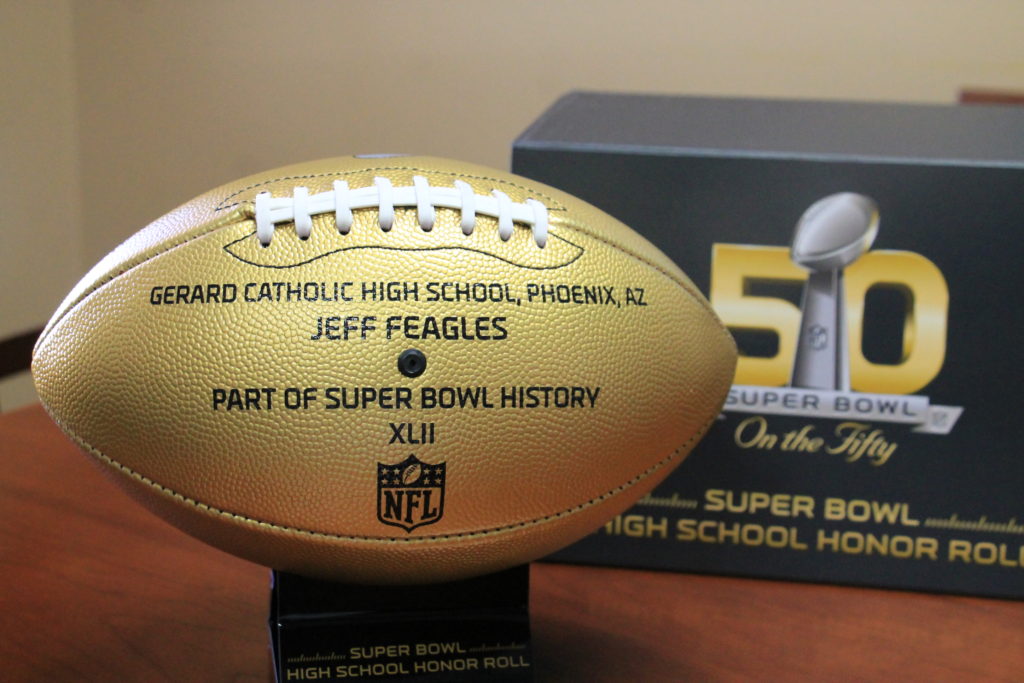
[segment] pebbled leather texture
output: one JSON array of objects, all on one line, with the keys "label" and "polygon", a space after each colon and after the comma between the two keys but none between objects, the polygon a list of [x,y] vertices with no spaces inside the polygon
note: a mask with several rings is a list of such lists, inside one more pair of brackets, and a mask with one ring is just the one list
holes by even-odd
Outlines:
[{"label": "pebbled leather texture", "polygon": [[[325,578],[370,583],[430,583],[485,573],[543,556],[596,529],[660,482],[687,454],[719,412],[734,374],[736,347],[700,293],[677,267],[645,239],[603,212],[558,190],[497,170],[434,158],[348,158],[300,164],[246,178],[199,196],[132,236],[94,267],[60,305],[35,348],[33,372],[40,397],[59,426],[140,502],[181,529],[221,549],[272,567]],[[382,231],[375,208],[357,209],[349,234],[338,233],[332,213],[315,215],[309,240],[298,239],[293,223],[278,224],[266,249],[255,238],[254,199],[261,192],[290,197],[298,184],[318,194],[340,179],[357,189],[385,176],[396,186],[411,185],[416,174],[437,188],[465,180],[481,197],[498,188],[516,202],[537,199],[548,208],[550,239],[541,250],[527,225],[516,224],[511,240],[499,239],[496,219],[479,215],[472,235],[462,234],[459,210],[438,208],[433,229],[423,231],[414,208],[396,208],[393,228]],[[397,358],[410,347],[424,352],[428,366],[417,378],[399,373]],[[345,408],[339,397],[367,396],[385,399]],[[538,406],[523,407],[518,389],[531,387]],[[423,407],[432,394],[454,402],[452,407]]]}]

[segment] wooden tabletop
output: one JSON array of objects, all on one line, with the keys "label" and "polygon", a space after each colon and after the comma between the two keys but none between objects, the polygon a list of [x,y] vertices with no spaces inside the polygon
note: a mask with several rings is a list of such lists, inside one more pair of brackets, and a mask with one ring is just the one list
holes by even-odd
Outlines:
[{"label": "wooden tabletop", "polygon": [[[0,416],[0,681],[267,681],[272,679],[266,628],[269,571],[207,547],[153,517],[116,488],[58,431],[38,405]],[[536,681],[784,680],[1024,680],[1024,602],[684,574],[534,564],[531,577],[531,603]]]}]

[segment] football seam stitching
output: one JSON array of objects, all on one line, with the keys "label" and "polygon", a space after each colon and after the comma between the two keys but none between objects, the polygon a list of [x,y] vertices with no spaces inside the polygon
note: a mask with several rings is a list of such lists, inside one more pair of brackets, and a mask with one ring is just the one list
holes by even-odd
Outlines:
[{"label": "football seam stitching", "polygon": [[47,326],[45,334],[40,336],[37,345],[42,343],[65,318],[88,298],[105,286],[125,274],[145,264],[163,254],[193,241],[207,236],[216,231],[233,224],[226,221],[231,215],[221,216],[207,223],[208,228],[181,241],[175,241],[152,253],[138,261],[96,282],[79,296],[75,303],[68,306],[59,319],[50,321]]},{"label": "football seam stitching", "polygon": [[101,452],[72,431],[50,411],[49,406],[43,404],[51,419],[82,448],[102,462],[155,490],[180,502],[214,515],[283,533],[327,539],[387,544],[400,543],[434,542],[449,539],[480,538],[538,525],[566,517],[605,501],[632,487],[656,472],[680,455],[681,451],[700,439],[714,421],[718,412],[704,423],[698,431],[677,447],[667,456],[628,481],[596,497],[567,509],[540,517],[504,526],[467,532],[405,538],[365,536],[334,534],[281,525],[256,519],[242,514],[226,511],[186,496],[147,477]]},{"label": "football seam stitching", "polygon": [[276,182],[305,179],[330,177],[384,171],[407,171],[449,176],[455,178],[467,178],[492,182],[517,188],[532,195],[542,197],[556,206],[548,208],[553,211],[564,212],[568,210],[563,203],[546,193],[536,192],[522,184],[488,176],[464,173],[439,171],[412,166],[392,166],[390,167],[371,167],[350,171],[342,171],[284,176],[255,183],[234,192],[226,196],[214,207],[214,211],[220,211],[235,208],[247,202],[239,201],[229,204],[224,204],[237,196],[261,186]]}]

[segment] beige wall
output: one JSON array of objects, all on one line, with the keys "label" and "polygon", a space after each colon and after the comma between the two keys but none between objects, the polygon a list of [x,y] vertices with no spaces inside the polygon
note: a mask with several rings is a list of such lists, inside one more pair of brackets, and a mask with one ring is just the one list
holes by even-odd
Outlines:
[{"label": "beige wall", "polygon": [[[559,95],[570,89],[952,102],[963,85],[1024,90],[1024,3],[1019,1],[743,0],[610,1],[380,0],[152,2],[19,2],[0,0],[4,57],[4,175],[18,174],[19,183],[4,182],[0,203],[19,207],[3,223],[4,244],[17,237],[15,252],[0,251],[0,336],[17,325],[42,323],[76,274],[146,222],[207,188],[233,178],[284,163],[337,154],[384,151],[432,153],[506,166],[510,141]],[[25,281],[45,283],[25,298],[16,292]],[[7,110],[13,109],[17,131],[7,129]]]},{"label": "beige wall", "polygon": [[[0,339],[38,327],[81,274],[84,266],[80,207],[78,134],[71,4],[66,0],[41,0],[30,2],[0,2]],[[7,409],[33,399],[30,379],[24,374],[0,382],[0,409]]]}]

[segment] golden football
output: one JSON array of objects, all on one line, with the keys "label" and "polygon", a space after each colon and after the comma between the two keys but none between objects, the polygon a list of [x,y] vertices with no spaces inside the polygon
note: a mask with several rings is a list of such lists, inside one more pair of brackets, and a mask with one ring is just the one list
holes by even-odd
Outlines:
[{"label": "golden football", "polygon": [[132,236],[95,266],[60,304],[34,349],[33,372],[39,395],[57,424],[125,490],[171,524],[220,549],[277,569],[351,582],[430,583],[486,573],[545,556],[594,530],[656,486],[688,453],[717,416],[734,375],[734,342],[693,283],[654,246],[615,219],[566,193],[508,173],[459,162],[420,157],[345,157],[295,165],[244,178],[195,198]]}]

